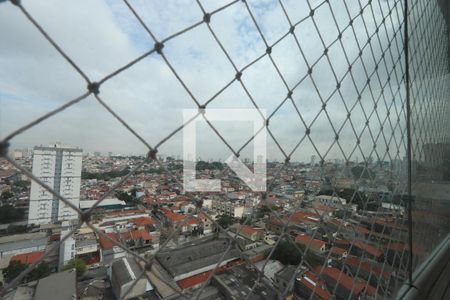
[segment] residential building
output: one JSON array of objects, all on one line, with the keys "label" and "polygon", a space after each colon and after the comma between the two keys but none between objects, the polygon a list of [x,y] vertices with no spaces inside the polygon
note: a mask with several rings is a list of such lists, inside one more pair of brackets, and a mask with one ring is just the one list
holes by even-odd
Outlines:
[{"label": "residential building", "polygon": [[216,213],[220,215],[221,214],[228,215],[235,218],[241,218],[244,216],[245,208],[244,202],[243,200],[235,201],[227,201],[218,199],[214,199],[212,203],[212,208]]},{"label": "residential building", "polygon": [[[39,146],[34,148],[32,169],[33,175],[38,178],[76,207],[80,207],[79,206],[81,175],[82,153],[81,149],[56,144],[48,147]],[[48,191],[36,182],[32,180],[30,195],[30,200],[28,220],[28,224],[43,224],[66,220],[77,219],[79,215],[70,207],[61,201]]]},{"label": "residential building", "polygon": [[332,299],[332,295],[328,290],[323,280],[319,280],[312,272],[308,271],[300,276],[301,277],[296,278],[294,286],[294,299],[306,299],[323,300],[327,300]]},{"label": "residential building", "polygon": [[320,195],[315,197],[314,201],[322,204],[327,206],[341,208],[347,204],[347,200],[343,198],[337,197],[339,196]]},{"label": "residential building", "polygon": [[349,276],[342,271],[336,268],[331,267],[327,267],[323,269],[322,273],[320,272],[322,267],[317,267],[315,272],[321,274],[319,279],[323,279],[328,290],[335,291],[335,294],[338,299],[349,299],[353,300],[362,299],[375,299],[377,293],[375,288],[371,286],[366,282],[353,277]]},{"label": "residential building", "polygon": [[113,293],[116,299],[129,299],[137,297],[142,296],[147,293],[151,293],[153,291],[153,287],[146,277],[147,276],[143,276],[139,277],[142,272],[142,268],[138,264],[133,258],[126,258],[124,257],[112,263],[108,273],[110,280],[112,288]]},{"label": "residential building", "polygon": [[59,248],[59,270],[61,270],[69,261],[70,260],[74,258],[76,253],[76,242],[73,233],[71,233],[71,229],[66,222],[64,222],[60,237],[61,243],[60,247]]},{"label": "residential building", "polygon": [[320,253],[324,253],[326,250],[326,244],[324,241],[316,239],[312,239],[314,238],[308,235],[302,234],[300,235],[299,235],[295,238],[295,242],[313,251]]},{"label": "residential building", "polygon": [[42,232],[36,233],[29,233],[12,235],[8,236],[0,237],[0,259],[7,255],[15,255],[45,250],[48,242],[47,234]]},{"label": "residential building", "polygon": [[239,258],[239,251],[235,248],[229,249],[224,258],[222,256],[229,246],[229,241],[226,239],[217,239],[191,245],[174,249],[164,249],[156,254],[156,259],[169,274],[177,281],[214,269],[217,265],[217,263],[222,257],[222,260],[219,266],[222,266],[230,262]]}]

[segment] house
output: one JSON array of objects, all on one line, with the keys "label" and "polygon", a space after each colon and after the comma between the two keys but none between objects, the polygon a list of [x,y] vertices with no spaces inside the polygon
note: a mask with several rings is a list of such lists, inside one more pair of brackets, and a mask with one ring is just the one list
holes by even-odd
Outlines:
[{"label": "house", "polygon": [[373,246],[367,243],[360,241],[354,241],[350,249],[350,254],[360,257],[364,255],[367,257],[381,262],[383,260],[384,254],[383,256],[383,251],[379,250]]},{"label": "house", "polygon": [[270,245],[274,245],[277,241],[279,238],[279,236],[278,235],[268,234],[264,236],[264,239],[263,239],[266,244]]},{"label": "house", "polygon": [[323,280],[328,290],[335,291],[334,293],[338,299],[348,299],[352,300],[367,299],[375,299],[376,295],[376,289],[375,289],[362,280],[355,279],[349,276],[342,271],[336,268],[332,267],[326,267],[321,271],[322,267],[317,267],[315,270],[316,273],[321,275],[318,277]]},{"label": "house", "polygon": [[239,230],[239,235],[240,235],[244,237],[253,241],[261,240],[263,236],[263,232],[261,230],[255,229],[247,225],[243,225],[245,226],[242,226],[240,232]]},{"label": "house", "polygon": [[150,231],[154,231],[156,222],[150,217],[144,216],[146,217],[141,217],[134,219],[132,219],[128,222],[135,225],[137,229],[141,230],[143,229],[147,229]]},{"label": "house", "polygon": [[297,243],[303,246],[303,247],[319,253],[324,253],[326,250],[326,244],[323,240],[314,239],[310,236],[305,234],[301,234],[296,236],[295,241]]},{"label": "house", "polygon": [[334,246],[335,247],[331,247],[329,251],[330,255],[330,257],[336,259],[340,260],[346,258],[348,254],[347,250]]},{"label": "house", "polygon": [[296,278],[294,286],[294,299],[302,299],[327,300],[332,299],[332,295],[327,288],[324,281],[319,279],[310,271],[309,271]]},{"label": "house", "polygon": [[[100,252],[101,261],[105,263],[109,263],[117,259],[125,256],[126,255],[126,251],[117,245],[112,242],[107,238],[103,236],[99,236]],[[111,233],[105,233],[109,238],[115,241],[118,241],[118,233],[113,232]]]},{"label": "house", "polygon": [[122,243],[125,244],[126,247],[131,250],[138,251],[147,248],[147,249],[151,247],[152,236],[151,236],[147,230],[143,229],[138,229],[136,230],[132,230],[123,232],[119,234],[119,238]]},{"label": "house", "polygon": [[203,234],[205,234],[205,235],[213,232],[213,222],[207,217],[205,213],[202,212],[198,214],[198,218],[202,223]]},{"label": "house", "polygon": [[261,261],[267,258],[273,248],[273,246],[264,244],[258,245],[258,244],[255,246],[245,250],[242,254],[242,257],[247,261],[254,263]]},{"label": "house", "polygon": [[347,204],[347,200],[343,198],[341,198],[337,196],[331,195],[333,196],[325,195],[318,195],[320,196],[316,196],[314,200],[315,203],[319,203],[330,207],[341,208]]},{"label": "house", "polygon": [[348,257],[342,262],[347,266],[348,266],[352,273],[359,277],[370,282],[368,283],[374,286],[378,286],[382,290],[387,290],[394,281],[393,273],[389,271],[389,266],[381,265],[376,262],[368,260],[362,260],[356,257]]},{"label": "house", "polygon": [[284,222],[277,218],[273,217],[268,219],[265,226],[266,228],[266,230],[270,231],[276,234],[277,235],[281,235],[283,231],[284,227]]},{"label": "house", "polygon": [[167,223],[172,226],[176,226],[182,224],[185,218],[186,217],[182,214],[175,213],[168,209],[167,208],[164,212],[164,216]]},{"label": "house", "polygon": [[77,234],[74,236],[75,242],[75,256],[83,260],[88,264],[98,263],[100,259],[99,246],[97,239],[94,233],[90,231],[90,233],[81,234]]}]

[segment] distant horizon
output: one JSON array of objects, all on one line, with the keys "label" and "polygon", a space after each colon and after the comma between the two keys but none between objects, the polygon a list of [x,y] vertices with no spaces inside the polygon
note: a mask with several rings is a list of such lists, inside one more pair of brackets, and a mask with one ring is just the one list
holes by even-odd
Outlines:
[{"label": "distant horizon", "polygon": [[[80,147],[73,145],[62,144],[68,146],[82,150],[84,156],[90,155],[95,156],[97,152],[99,157],[145,157],[147,154],[139,153],[116,153],[113,151],[108,151],[86,150]],[[173,154],[157,153],[157,158],[161,157],[166,158],[170,157],[176,160],[182,160],[182,154]],[[198,157],[197,162],[201,161],[208,162],[219,162],[224,163],[225,159],[219,158],[206,158]],[[44,145],[34,145],[36,146],[31,146],[11,149],[14,151],[22,151],[26,150],[31,151],[36,147],[48,147]],[[345,159],[341,158],[327,158],[324,162],[341,163],[345,163]],[[281,163],[284,161],[280,159],[272,159],[266,158],[266,162],[271,163]],[[311,161],[295,160],[290,160],[290,162],[311,165]],[[358,156],[354,159],[347,161],[359,164],[364,163],[364,160],[360,160]],[[254,161],[247,157],[239,157],[244,163],[247,159],[249,163],[253,163]],[[320,163],[316,155],[313,164],[315,165]],[[395,159],[392,161],[403,161],[405,158],[401,159]],[[380,162],[390,163],[390,160],[384,160]],[[372,163],[379,161],[372,158]]]}]

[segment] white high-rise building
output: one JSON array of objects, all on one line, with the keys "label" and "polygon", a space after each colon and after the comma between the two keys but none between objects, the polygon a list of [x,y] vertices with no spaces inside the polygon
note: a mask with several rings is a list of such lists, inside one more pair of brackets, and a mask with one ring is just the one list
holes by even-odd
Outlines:
[{"label": "white high-rise building", "polygon": [[[32,173],[58,193],[77,207],[79,206],[81,177],[82,155],[82,150],[77,148],[57,144],[47,147],[35,147],[33,153],[33,158]],[[28,220],[28,224],[45,224],[67,220],[77,219],[78,215],[74,210],[47,191],[36,182],[32,181],[30,195],[30,200]]]},{"label": "white high-rise building", "polygon": [[[66,238],[65,237],[69,234],[72,228],[71,227],[69,222],[65,220],[62,224],[61,237],[60,235],[61,244],[59,248],[59,263],[58,267],[59,271],[72,259],[75,257],[76,251],[76,243],[73,234]],[[64,237],[65,238],[65,239],[63,242]]]}]

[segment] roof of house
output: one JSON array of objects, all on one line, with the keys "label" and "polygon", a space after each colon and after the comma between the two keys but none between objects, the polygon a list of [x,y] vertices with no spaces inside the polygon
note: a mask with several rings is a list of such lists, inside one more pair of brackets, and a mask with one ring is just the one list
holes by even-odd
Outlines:
[{"label": "roof of house", "polygon": [[22,254],[16,255],[11,258],[11,261],[18,261],[24,264],[32,264],[38,260],[44,255],[44,251],[36,251],[38,252],[33,252]]},{"label": "roof of house", "polygon": [[[139,276],[142,272],[140,265],[136,260],[136,258],[128,257],[124,257],[120,259],[115,261],[111,265],[110,279],[114,287],[119,287],[119,289],[113,288],[113,291],[117,299],[121,297],[122,292],[135,282],[144,283],[144,285],[140,284],[135,284],[132,292],[133,298],[144,294],[153,290],[154,289],[152,285],[148,279],[144,276]],[[129,295],[124,298],[127,298],[131,295]],[[151,299],[155,299],[152,296]]]},{"label": "roof of house", "polygon": [[364,227],[359,225],[360,226],[353,226],[354,231],[359,232],[359,233],[367,235],[370,234],[371,231]]},{"label": "roof of house", "polygon": [[386,278],[386,279],[390,277],[390,272],[383,270],[383,268],[376,263],[367,261],[363,261],[358,258],[354,257],[349,257],[344,260],[344,264],[355,267],[357,268],[365,271],[374,273],[377,277],[382,277]]},{"label": "roof of house", "polygon": [[156,254],[156,258],[161,265],[174,277],[209,266],[214,266],[222,258],[223,261],[240,257],[239,256],[239,250],[233,247],[226,252],[225,257],[222,257],[229,246],[229,241],[226,239],[218,239],[216,240],[208,240],[208,241],[175,249],[164,249]]},{"label": "roof of house", "polygon": [[311,272],[307,272],[304,274],[299,278],[296,279],[301,282],[304,286],[311,290],[311,292],[314,291],[314,294],[324,300],[332,299],[331,298],[331,294],[320,286],[317,277]]},{"label": "roof of house", "polygon": [[166,211],[164,214],[165,216],[173,222],[175,222],[179,221],[184,220],[185,216],[181,214],[175,213],[171,211]]},{"label": "roof of house", "polygon": [[154,222],[150,217],[138,217],[140,218],[133,219],[129,222],[132,223],[133,223],[138,226],[151,225],[155,224],[155,220]]},{"label": "roof of house", "polygon": [[337,238],[337,240],[336,238],[334,242],[335,244],[344,245],[349,245],[350,243],[350,241],[345,239],[341,239]]},{"label": "roof of house", "polygon": [[[97,207],[112,206],[126,206],[126,202],[122,200],[120,200],[116,198],[105,198],[99,203]],[[79,203],[80,210],[81,209],[88,209],[98,202],[98,200],[81,200]]]},{"label": "roof of house", "polygon": [[[104,236],[103,235],[99,236],[99,241],[101,248],[106,249],[112,249],[114,246],[114,244],[108,239]],[[113,240],[117,241],[118,239],[118,234],[116,233],[106,233],[107,236]]]},{"label": "roof of house", "polygon": [[108,215],[110,215],[121,216],[133,214],[145,213],[145,210],[130,209],[128,210],[117,211],[109,212]]},{"label": "roof of house", "polygon": [[58,299],[59,300],[71,300],[75,298],[77,294],[76,289],[76,273],[75,269],[71,269],[65,271],[53,274],[47,277],[43,278],[39,280],[36,289],[35,294],[33,299],[38,300]]},{"label": "roof of house", "polygon": [[[338,283],[346,289],[353,292],[352,293],[352,294],[359,295],[363,290],[365,286],[365,284],[356,281],[351,277],[347,275],[342,271],[336,268],[332,267],[327,267],[322,270],[322,271],[321,275],[325,275],[331,278],[336,282]],[[315,269],[317,273],[320,273],[321,266],[319,266]]]},{"label": "roof of house", "polygon": [[404,252],[402,251],[408,250],[407,247],[407,245],[403,243],[390,243],[387,245],[387,249],[394,250],[400,252]]},{"label": "roof of house", "polygon": [[255,229],[250,226],[246,225],[245,225],[243,226],[242,227],[240,233],[245,235],[250,236],[253,234],[258,232],[259,231]]},{"label": "roof of house", "polygon": [[332,247],[330,250],[331,253],[341,255],[347,253],[347,250],[337,247]]},{"label": "roof of house", "polygon": [[368,244],[361,241],[354,241],[353,244],[354,248],[355,246],[364,251],[376,257],[379,257],[383,255],[383,252]]},{"label": "roof of house", "polygon": [[338,210],[335,208],[324,205],[317,205],[315,208],[320,211],[325,212],[334,212]]},{"label": "roof of house", "polygon": [[320,221],[320,215],[315,213],[303,212],[296,212],[292,214],[290,218],[290,222],[294,223],[311,222],[311,221],[316,222]]},{"label": "roof of house", "polygon": [[140,238],[141,238],[146,241],[148,241],[152,239],[152,238],[148,231],[144,229],[140,229],[142,230],[133,230],[120,233],[120,238],[124,240],[136,240]]},{"label": "roof of house", "polygon": [[316,239],[314,239],[310,236],[305,234],[301,234],[296,236],[295,241],[304,245],[309,246],[315,249],[319,249],[325,246],[326,244],[324,241]]},{"label": "roof of house", "polygon": [[208,279],[211,272],[212,271],[207,271],[184,279],[177,281],[177,285],[183,289],[185,289],[189,288],[206,281]]}]

